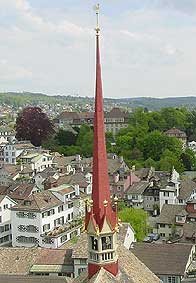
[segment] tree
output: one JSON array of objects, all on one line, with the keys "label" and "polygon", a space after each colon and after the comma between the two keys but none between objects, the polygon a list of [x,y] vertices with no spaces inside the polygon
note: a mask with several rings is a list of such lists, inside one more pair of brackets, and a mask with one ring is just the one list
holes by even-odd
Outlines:
[{"label": "tree", "polygon": [[173,152],[180,155],[180,154],[182,151],[182,147],[181,142],[177,139],[173,137],[169,137],[163,134],[158,131],[154,131],[145,136],[145,138],[141,141],[140,146],[140,148],[143,153],[145,159],[151,158],[156,161],[159,161],[163,152],[167,149],[168,149]]},{"label": "tree", "polygon": [[53,133],[53,125],[52,123],[44,112],[42,112],[41,108],[37,107],[26,107],[19,113],[17,118],[16,121],[16,138],[19,140],[30,140],[32,144],[36,146],[40,146],[45,139],[51,134]]},{"label": "tree", "polygon": [[159,169],[165,171],[170,171],[172,169],[173,165],[177,171],[177,172],[182,173],[184,171],[184,167],[182,161],[181,161],[179,156],[178,156],[173,152],[167,149],[163,152],[163,153],[160,160],[159,165]]},{"label": "tree", "polygon": [[61,129],[60,129],[56,135],[55,138],[58,144],[61,145],[66,146],[75,145],[77,137],[77,135],[70,131],[65,130]]},{"label": "tree", "polygon": [[169,129],[175,127],[183,129],[187,128],[188,124],[189,126],[188,116],[189,118],[189,113],[187,109],[185,108],[175,108],[170,107],[166,108],[162,108],[160,112],[163,118],[166,122],[167,129]]},{"label": "tree", "polygon": [[195,154],[191,149],[187,148],[186,149],[181,155],[181,160],[186,170],[195,170],[196,166],[196,159]]},{"label": "tree", "polygon": [[79,148],[80,146],[80,154],[85,155],[83,156],[88,157],[92,156],[93,146],[93,131],[90,126],[89,126],[85,124],[80,127],[80,131],[77,138],[76,144]]},{"label": "tree", "polygon": [[156,169],[157,165],[156,161],[155,161],[151,158],[150,157],[146,160],[145,160],[144,164],[146,168],[148,168],[152,167]]},{"label": "tree", "polygon": [[147,222],[148,214],[142,209],[126,208],[120,211],[119,212],[119,216],[122,221],[130,223],[136,233],[136,237],[138,241],[142,241],[144,238],[147,232]]}]

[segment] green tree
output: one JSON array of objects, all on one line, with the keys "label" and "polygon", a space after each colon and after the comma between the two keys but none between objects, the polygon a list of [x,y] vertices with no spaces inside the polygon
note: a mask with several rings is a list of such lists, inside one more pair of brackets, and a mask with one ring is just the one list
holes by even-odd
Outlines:
[{"label": "green tree", "polygon": [[167,107],[169,108],[165,108],[161,109],[160,113],[165,121],[167,129],[173,128],[174,127],[182,129],[186,129],[189,123],[188,119],[189,115],[189,111],[185,108],[177,108]]},{"label": "green tree", "polygon": [[81,126],[80,131],[77,138],[76,144],[80,149],[80,154],[85,155],[83,156],[88,157],[92,156],[93,144],[93,131],[90,126],[89,126],[85,124]]},{"label": "green tree", "polygon": [[142,241],[144,238],[147,232],[147,222],[148,214],[142,209],[126,208],[121,211],[119,211],[119,216],[122,221],[122,222],[126,222],[131,224],[136,233],[136,237],[138,241]]},{"label": "green tree", "polygon": [[73,134],[73,132],[61,129],[57,132],[57,133],[55,137],[55,139],[59,145],[69,146],[71,145],[75,145],[77,137],[77,135],[75,134]]},{"label": "green tree", "polygon": [[144,164],[146,168],[148,168],[152,167],[156,169],[157,169],[157,162],[153,160],[153,159],[149,157],[147,160],[145,160]]},{"label": "green tree", "polygon": [[177,172],[182,173],[184,170],[184,166],[182,162],[178,156],[173,152],[167,149],[163,153],[160,160],[159,165],[160,170],[166,171],[170,171],[172,169],[173,165],[177,171]]},{"label": "green tree", "polygon": [[192,149],[187,148],[186,149],[181,155],[181,159],[184,166],[186,170],[195,170],[196,168],[196,159],[194,151],[190,150]]},{"label": "green tree", "polygon": [[140,147],[140,148],[143,153],[145,159],[151,158],[156,161],[159,161],[162,154],[166,149],[168,149],[180,155],[180,154],[182,151],[182,147],[181,143],[178,139],[171,137],[169,137],[163,134],[158,131],[154,131],[145,136],[145,137],[142,142],[141,140]]}]

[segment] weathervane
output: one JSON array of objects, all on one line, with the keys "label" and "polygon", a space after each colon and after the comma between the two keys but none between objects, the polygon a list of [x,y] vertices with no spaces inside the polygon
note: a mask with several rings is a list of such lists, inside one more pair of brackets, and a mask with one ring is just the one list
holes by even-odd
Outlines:
[{"label": "weathervane", "polygon": [[96,10],[97,21],[97,25],[95,29],[96,33],[96,35],[99,35],[100,30],[99,25],[99,17],[100,5],[98,4],[97,3],[94,7],[95,12]]}]

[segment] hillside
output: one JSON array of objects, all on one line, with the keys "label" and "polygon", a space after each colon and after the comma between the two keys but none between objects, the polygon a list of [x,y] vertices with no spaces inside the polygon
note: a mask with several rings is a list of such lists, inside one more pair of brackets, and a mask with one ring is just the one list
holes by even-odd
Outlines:
[{"label": "hillside", "polygon": [[[54,95],[52,96],[40,93],[34,93],[24,92],[20,93],[10,92],[7,93],[0,93],[0,103],[3,104],[12,105],[16,107],[28,105],[53,104],[69,104],[71,105],[76,104],[80,105],[85,104],[93,104],[93,98],[67,95],[67,96]],[[188,108],[196,108],[196,96],[190,96],[188,97],[181,97],[161,98],[163,99],[157,98],[144,97],[132,98],[127,98],[117,99],[105,98],[105,103],[108,105],[114,105],[123,106],[127,108],[135,108],[140,107],[147,108],[150,110],[157,110],[161,108],[168,107],[180,107],[184,106]]]}]

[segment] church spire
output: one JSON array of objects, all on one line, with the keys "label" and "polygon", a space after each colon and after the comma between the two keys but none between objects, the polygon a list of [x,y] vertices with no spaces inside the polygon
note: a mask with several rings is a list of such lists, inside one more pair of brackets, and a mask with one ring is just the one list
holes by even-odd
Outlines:
[{"label": "church spire", "polygon": [[118,228],[117,209],[117,201],[115,198],[112,202],[110,195],[107,158],[105,138],[104,113],[101,71],[99,41],[100,34],[99,21],[99,4],[96,7],[97,20],[96,35],[96,76],[95,99],[94,128],[93,158],[93,175],[92,196],[92,200],[89,206],[86,202],[86,212],[85,227],[88,234],[89,251],[88,268],[90,278],[102,267],[104,268],[114,275],[117,275],[118,271],[118,260],[116,250],[117,246],[116,241],[116,233]]}]

